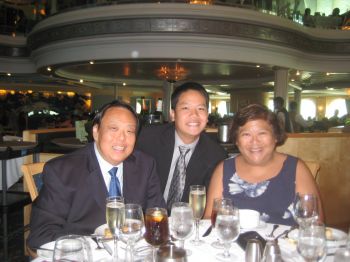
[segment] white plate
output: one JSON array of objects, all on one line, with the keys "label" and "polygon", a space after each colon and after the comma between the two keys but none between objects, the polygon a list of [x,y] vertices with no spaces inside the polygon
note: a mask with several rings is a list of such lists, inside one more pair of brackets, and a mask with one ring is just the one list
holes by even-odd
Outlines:
[{"label": "white plate", "polygon": [[[44,249],[38,249],[37,251],[37,255],[41,258],[45,258],[43,259],[49,260],[51,261],[53,256],[53,252],[55,244],[55,241],[54,241],[47,243],[39,247]],[[45,249],[50,249],[48,250],[43,250]]]},{"label": "white plate", "polygon": [[[334,247],[345,244],[347,239],[347,234],[344,232],[340,230],[333,228],[328,227],[326,228],[327,246],[330,247]],[[295,241],[299,240],[298,239],[298,235],[299,233],[297,228],[296,230],[294,230],[288,234],[289,238]]]}]

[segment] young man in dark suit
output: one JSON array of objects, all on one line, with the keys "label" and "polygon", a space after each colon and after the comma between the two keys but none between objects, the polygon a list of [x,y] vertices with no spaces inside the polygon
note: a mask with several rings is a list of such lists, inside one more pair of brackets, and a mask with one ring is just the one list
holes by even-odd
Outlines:
[{"label": "young man in dark suit", "polygon": [[[114,101],[102,107],[93,120],[93,132],[94,142],[81,149],[69,154],[54,159],[46,163],[43,172],[43,186],[38,197],[33,204],[30,225],[31,230],[28,240],[29,247],[34,249],[39,247],[43,244],[54,240],[63,235],[72,234],[88,235],[94,232],[95,228],[106,223],[105,213],[106,209],[106,199],[110,193],[122,195],[127,203],[133,203],[140,204],[144,210],[149,207],[166,207],[160,188],[159,178],[157,174],[155,161],[152,157],[134,149],[138,127],[137,115],[129,105],[119,101]],[[116,170],[113,177],[111,173],[111,169]]]},{"label": "young man in dark suit", "polygon": [[[179,201],[189,202],[189,195],[190,185],[203,185],[208,186],[214,169],[217,163],[226,158],[227,155],[223,148],[213,140],[204,132],[208,119],[209,96],[203,86],[197,83],[192,82],[188,82],[176,88],[171,97],[171,113],[172,123],[161,125],[155,125],[142,128],[136,144],[137,148],[151,155],[156,159],[158,174],[160,178],[161,186],[164,197],[167,202],[168,211],[173,203]],[[182,176],[178,183],[174,183],[177,171],[177,163],[184,160],[180,159],[182,154],[185,154],[184,159],[185,172],[180,172]],[[181,153],[181,148],[185,148],[185,153]]]}]

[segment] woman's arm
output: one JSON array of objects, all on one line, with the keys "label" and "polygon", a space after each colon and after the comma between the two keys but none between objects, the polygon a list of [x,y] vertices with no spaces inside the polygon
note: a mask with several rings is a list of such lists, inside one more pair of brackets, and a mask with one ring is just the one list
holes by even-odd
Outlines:
[{"label": "woman's arm", "polygon": [[296,173],[296,192],[301,193],[307,193],[316,195],[318,200],[318,207],[319,219],[324,222],[324,216],[321,199],[318,187],[314,178],[310,171],[306,165],[303,161],[299,159],[297,166]]},{"label": "woman's arm", "polygon": [[204,218],[210,218],[211,216],[213,205],[213,200],[216,198],[220,198],[222,197],[223,187],[223,161],[222,160],[216,167],[214,171],[210,182],[207,196],[206,207],[204,215]]}]

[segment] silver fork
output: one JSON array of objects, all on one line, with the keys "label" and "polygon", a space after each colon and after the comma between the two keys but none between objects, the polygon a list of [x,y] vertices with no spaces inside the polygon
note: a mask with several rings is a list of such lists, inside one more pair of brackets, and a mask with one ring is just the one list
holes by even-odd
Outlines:
[{"label": "silver fork", "polygon": [[273,228],[270,234],[266,235],[266,237],[270,238],[274,238],[274,231],[280,226],[278,224],[274,224],[273,227]]}]

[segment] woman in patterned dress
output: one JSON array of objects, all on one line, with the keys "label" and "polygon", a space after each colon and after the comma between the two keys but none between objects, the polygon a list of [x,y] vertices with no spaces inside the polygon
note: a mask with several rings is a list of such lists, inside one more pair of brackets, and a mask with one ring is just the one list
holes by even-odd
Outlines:
[{"label": "woman in patterned dress", "polygon": [[311,193],[317,196],[319,217],[322,222],[323,218],[323,212],[318,189],[312,174],[303,161],[293,156],[277,152],[276,147],[282,145],[286,139],[285,131],[281,129],[275,114],[267,109],[266,107],[258,104],[251,104],[239,110],[235,115],[231,131],[231,137],[234,144],[239,148],[240,153],[219,163],[214,172],[209,186],[207,204],[205,213],[205,217],[209,218],[212,210],[213,199],[223,197],[232,199],[234,205],[241,209],[253,209],[259,211],[262,219],[270,223],[293,225],[296,223],[293,218],[292,213],[292,207],[293,201],[297,192],[304,193]]}]

